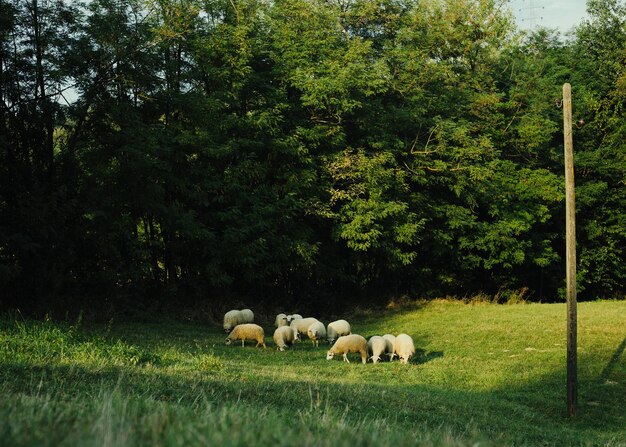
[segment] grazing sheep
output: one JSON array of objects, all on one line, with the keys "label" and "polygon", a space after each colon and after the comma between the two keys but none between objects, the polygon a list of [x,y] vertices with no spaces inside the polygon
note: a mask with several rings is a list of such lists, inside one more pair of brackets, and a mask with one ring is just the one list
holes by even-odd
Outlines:
[{"label": "grazing sheep", "polygon": [[372,336],[368,342],[368,353],[371,354],[370,358],[374,364],[381,360],[381,356],[385,353],[386,347],[386,341],[383,337],[379,336]]},{"label": "grazing sheep", "polygon": [[273,335],[274,343],[275,341],[278,351],[284,351],[287,345],[291,346],[294,341],[294,335],[293,331],[290,326],[279,326],[275,331]]},{"label": "grazing sheep", "polygon": [[281,313],[277,315],[275,321],[275,327],[288,326],[288,319],[286,314],[282,313]]},{"label": "grazing sheep", "polygon": [[394,347],[395,354],[397,354],[399,358],[401,363],[407,364],[415,352],[414,344],[412,339],[409,335],[405,334],[399,334],[396,338],[395,342]]},{"label": "grazing sheep", "polygon": [[349,363],[347,357],[347,353],[351,352],[360,353],[362,362],[365,365],[367,358],[367,340],[360,335],[354,334],[344,336],[339,337],[332,347],[327,353],[327,360],[331,360],[336,354],[343,354],[344,361]]},{"label": "grazing sheep", "polygon": [[289,314],[291,315],[287,315],[287,323],[290,325],[294,320],[303,319],[303,318],[301,315],[297,314]]},{"label": "grazing sheep", "polygon": [[351,327],[349,323],[345,320],[337,320],[328,324],[327,329],[327,337],[328,341],[332,344],[338,337],[351,334]]},{"label": "grazing sheep", "polygon": [[386,343],[386,347],[385,352],[389,359],[389,361],[392,361],[394,356],[396,355],[394,349],[395,342],[396,338],[394,335],[390,334],[386,334],[382,336],[384,340],[385,338]]},{"label": "grazing sheep", "polygon": [[237,310],[232,310],[227,312],[224,316],[223,323],[223,328],[225,332],[229,332],[236,326],[240,324],[244,323],[244,318],[241,311]]},{"label": "grazing sheep", "polygon": [[292,321],[290,327],[294,330],[294,334],[295,340],[300,340],[300,333],[307,333],[308,327],[315,322],[320,322],[316,318],[308,317],[309,318],[296,319]]},{"label": "grazing sheep", "polygon": [[253,323],[254,321],[254,314],[252,310],[248,309],[247,309],[240,310],[244,320],[243,319],[242,323]]},{"label": "grazing sheep", "polygon": [[309,326],[307,330],[307,334],[309,338],[313,341],[313,343],[317,348],[319,345],[319,341],[325,339],[326,339],[326,329],[323,323],[316,321]]},{"label": "grazing sheep", "polygon": [[240,340],[242,341],[242,348],[246,340],[253,340],[257,342],[256,347],[261,345],[266,348],[264,341],[264,331],[262,327],[258,325],[254,324],[241,324],[236,326],[230,333],[226,339],[225,342],[226,345],[230,345],[233,341]]}]

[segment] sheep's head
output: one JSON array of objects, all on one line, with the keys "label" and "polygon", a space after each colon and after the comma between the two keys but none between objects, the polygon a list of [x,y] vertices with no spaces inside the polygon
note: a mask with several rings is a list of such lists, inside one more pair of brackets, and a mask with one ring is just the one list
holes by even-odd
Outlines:
[{"label": "sheep's head", "polygon": [[230,345],[232,342],[231,338],[229,337],[228,336],[225,340],[225,344],[228,345]]},{"label": "sheep's head", "polygon": [[327,353],[326,359],[328,360],[332,360],[334,356],[334,352],[331,350],[330,349]]}]

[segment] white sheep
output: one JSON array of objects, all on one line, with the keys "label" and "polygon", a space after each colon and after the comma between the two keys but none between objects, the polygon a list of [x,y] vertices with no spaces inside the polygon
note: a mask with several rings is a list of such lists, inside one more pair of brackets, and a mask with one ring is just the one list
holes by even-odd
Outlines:
[{"label": "white sheep", "polygon": [[337,320],[332,322],[328,324],[327,329],[327,336],[328,342],[332,344],[338,337],[351,334],[351,326],[347,321],[342,319],[343,320]]},{"label": "white sheep", "polygon": [[332,347],[327,353],[326,360],[331,360],[336,354],[342,354],[344,361],[350,363],[346,355],[350,352],[358,352],[361,356],[362,363],[365,364],[367,359],[367,340],[360,335],[356,334],[347,335],[339,337]]},{"label": "white sheep", "polygon": [[299,314],[289,314],[291,315],[287,315],[287,322],[290,326],[294,320],[303,319],[303,317]]},{"label": "white sheep", "polygon": [[287,315],[283,313],[281,313],[277,315],[275,321],[275,327],[288,326],[288,322]]},{"label": "white sheep", "polygon": [[241,312],[243,319],[242,323],[253,323],[254,321],[254,314],[252,310],[248,309],[242,309]]},{"label": "white sheep", "polygon": [[232,310],[227,312],[224,316],[223,321],[223,328],[225,332],[229,332],[236,326],[240,324],[244,323],[244,318],[240,310]]},{"label": "white sheep", "polygon": [[306,335],[309,326],[316,322],[320,321],[315,318],[309,317],[307,318],[296,319],[292,321],[290,327],[294,330],[294,334],[295,340],[300,340],[300,334],[305,333]]},{"label": "white sheep", "polygon": [[395,342],[396,338],[394,335],[390,334],[386,334],[382,336],[384,340],[385,338],[386,344],[385,354],[389,357],[389,361],[392,361],[394,356],[396,355],[394,349]]},{"label": "white sheep", "polygon": [[230,333],[226,339],[225,342],[226,345],[230,345],[234,341],[241,340],[243,347],[246,340],[252,340],[257,342],[256,347],[261,345],[266,348],[264,341],[264,331],[262,327],[258,325],[254,324],[241,324],[236,326]]},{"label": "white sheep", "polygon": [[273,335],[274,343],[275,341],[278,350],[283,352],[287,345],[292,345],[294,341],[294,335],[293,331],[290,326],[279,326],[275,331]]},{"label": "white sheep", "polygon": [[326,339],[326,328],[322,322],[316,321],[310,325],[307,329],[307,334],[308,336],[316,347],[319,346],[319,341],[325,339]]},{"label": "white sheep", "polygon": [[386,341],[383,337],[379,336],[372,336],[368,342],[368,353],[371,354],[370,358],[374,364],[381,360],[381,356],[385,353],[386,349]]},{"label": "white sheep", "polygon": [[401,363],[407,364],[415,352],[414,344],[412,339],[409,335],[405,334],[399,334],[396,338],[394,346],[394,350],[395,354],[399,357]]}]

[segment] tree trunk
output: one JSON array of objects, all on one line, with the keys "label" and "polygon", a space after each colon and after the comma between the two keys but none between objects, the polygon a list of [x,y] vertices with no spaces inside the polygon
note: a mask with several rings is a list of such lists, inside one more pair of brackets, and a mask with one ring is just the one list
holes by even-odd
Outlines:
[{"label": "tree trunk", "polygon": [[36,62],[36,77],[35,100],[41,111],[41,138],[40,159],[42,174],[46,182],[52,179],[54,171],[54,117],[49,98],[47,98],[43,63],[45,47],[45,43],[42,37],[42,24],[38,0],[33,0],[31,9],[34,37],[34,46]]}]

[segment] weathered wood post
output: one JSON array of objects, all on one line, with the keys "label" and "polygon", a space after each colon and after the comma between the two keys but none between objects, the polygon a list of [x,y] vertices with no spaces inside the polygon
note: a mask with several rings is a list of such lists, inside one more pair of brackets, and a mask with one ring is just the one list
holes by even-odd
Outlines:
[{"label": "weathered wood post", "polygon": [[576,289],[576,247],[575,224],[575,194],[574,171],[572,125],[572,110],[571,87],[570,83],[565,83],[563,87],[564,134],[565,177],[566,195],[566,284],[567,306],[567,401],[568,413],[570,417],[576,416],[577,408],[577,312]]}]

